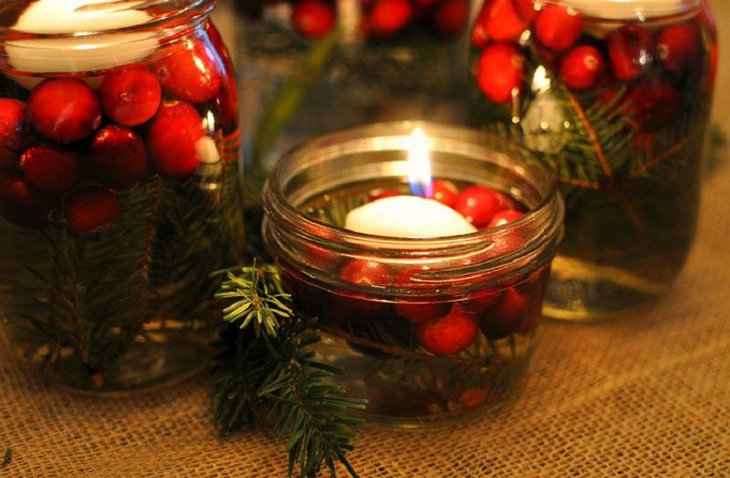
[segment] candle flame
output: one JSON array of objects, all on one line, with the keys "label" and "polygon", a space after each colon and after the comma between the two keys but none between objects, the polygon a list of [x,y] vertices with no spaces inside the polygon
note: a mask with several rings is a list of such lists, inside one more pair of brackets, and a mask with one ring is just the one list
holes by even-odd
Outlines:
[{"label": "candle flame", "polygon": [[413,130],[408,143],[408,168],[409,184],[413,195],[429,198],[432,196],[432,176],[430,156],[429,138],[419,126]]}]

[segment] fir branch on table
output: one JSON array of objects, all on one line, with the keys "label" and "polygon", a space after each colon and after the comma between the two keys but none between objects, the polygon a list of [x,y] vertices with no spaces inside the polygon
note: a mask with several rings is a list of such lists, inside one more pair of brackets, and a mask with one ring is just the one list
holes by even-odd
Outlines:
[{"label": "fir branch on table", "polygon": [[330,384],[330,379],[340,371],[316,360],[311,346],[321,341],[319,335],[312,331],[312,322],[299,317],[292,307],[291,296],[284,291],[278,269],[256,258],[250,266],[227,272],[227,279],[216,296],[228,303],[224,313],[228,323],[215,346],[217,353],[211,363],[212,400],[215,408],[214,420],[222,435],[247,427],[256,427],[262,410],[268,409],[267,418],[280,434],[287,437],[286,449],[289,455],[289,476],[314,477],[325,466],[334,477],[336,462],[340,462],[353,478],[358,476],[345,455],[354,448],[351,442],[354,436],[351,429],[362,421],[349,416],[349,412],[365,409],[366,400],[347,397],[343,388]]}]

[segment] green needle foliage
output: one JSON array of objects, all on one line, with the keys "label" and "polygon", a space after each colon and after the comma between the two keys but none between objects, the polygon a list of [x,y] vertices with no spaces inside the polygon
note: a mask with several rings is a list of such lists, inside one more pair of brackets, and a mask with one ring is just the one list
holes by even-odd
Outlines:
[{"label": "green needle foliage", "polygon": [[222,435],[247,427],[256,428],[261,415],[287,440],[286,447],[289,457],[289,477],[314,478],[325,466],[334,477],[336,462],[341,463],[353,478],[358,476],[345,455],[354,449],[352,428],[362,420],[350,417],[352,411],[365,409],[366,400],[347,397],[343,388],[332,384],[330,379],[341,371],[317,361],[312,346],[320,341],[319,335],[313,331],[313,323],[298,316],[293,310],[291,296],[285,292],[278,269],[256,258],[250,266],[227,272],[227,278],[216,296],[228,304],[224,310],[224,318],[228,323],[215,345],[217,353],[211,364],[212,400],[216,409],[214,420]]}]

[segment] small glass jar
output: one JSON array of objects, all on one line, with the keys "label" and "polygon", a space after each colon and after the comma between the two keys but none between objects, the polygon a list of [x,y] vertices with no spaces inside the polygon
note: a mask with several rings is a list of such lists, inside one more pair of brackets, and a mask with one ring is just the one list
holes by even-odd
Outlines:
[{"label": "small glass jar", "polygon": [[[354,395],[369,399],[368,418],[376,422],[399,426],[418,426],[459,415],[494,402],[505,394],[528,363],[551,261],[562,230],[563,207],[551,171],[525,150],[500,138],[465,129],[418,122],[379,123],[315,139],[281,158],[265,189],[263,234],[267,250],[279,266],[300,314],[316,318],[325,338],[317,349],[320,359],[344,370],[344,375],[337,378]],[[462,186],[479,185],[499,190],[528,211],[521,219],[500,227],[452,237],[417,239],[394,238],[353,232],[341,227],[343,215],[368,201],[374,190],[399,190],[407,195],[408,165],[406,150],[411,131],[420,126],[429,138],[433,176]]]},{"label": "small glass jar", "polygon": [[281,155],[295,145],[315,136],[374,122],[418,119],[452,123],[465,123],[467,99],[463,92],[469,83],[465,73],[468,63],[467,27],[472,3],[468,0],[235,0],[239,14],[240,41],[237,58],[242,101],[242,132],[244,161],[269,169]]},{"label": "small glass jar", "polygon": [[155,387],[186,377],[203,366],[216,319],[212,295],[216,286],[209,274],[238,260],[242,237],[239,178],[236,86],[230,59],[214,26],[207,20],[215,0],[189,0],[173,2],[132,2],[114,6],[99,2],[38,2],[13,2],[2,10],[0,31],[0,301],[14,344],[29,361],[38,364],[51,382],[76,391],[98,394],[117,394]]},{"label": "small glass jar", "polygon": [[488,129],[497,128],[531,149],[555,169],[566,203],[566,236],[554,264],[554,274],[547,291],[545,313],[553,317],[574,320],[588,320],[618,315],[652,302],[668,292],[682,268],[693,241],[700,197],[700,166],[709,120],[717,56],[714,23],[706,3],[699,0],[486,0],[474,25],[472,38],[475,102],[473,122]]}]

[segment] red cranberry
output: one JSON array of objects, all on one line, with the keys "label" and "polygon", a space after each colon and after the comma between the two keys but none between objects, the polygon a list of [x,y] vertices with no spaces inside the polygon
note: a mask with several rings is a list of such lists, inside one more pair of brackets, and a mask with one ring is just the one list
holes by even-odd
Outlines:
[{"label": "red cranberry", "polygon": [[588,45],[573,48],[563,59],[560,66],[560,78],[568,87],[574,90],[584,90],[593,87],[604,71],[605,65],[603,58],[599,50],[592,46]]},{"label": "red cranberry", "polygon": [[348,262],[340,271],[340,278],[344,281],[353,285],[369,287],[386,287],[392,284],[392,275],[389,268],[380,262],[359,259]]},{"label": "red cranberry", "polygon": [[432,199],[433,199],[449,207],[453,207],[456,201],[459,191],[455,184],[451,181],[435,179],[432,183]]},{"label": "red cranberry", "polygon": [[524,18],[519,15],[512,0],[492,0],[487,3],[478,17],[472,31],[472,44],[477,47],[484,47],[490,41],[501,42],[499,41],[511,42],[516,41],[526,29],[528,25]]},{"label": "red cranberry", "polygon": [[20,163],[26,177],[32,185],[43,191],[57,193],[68,191],[74,186],[78,178],[79,170],[79,165],[77,157],[74,153],[53,147],[36,146],[29,149],[21,156]]},{"label": "red cranberry", "polygon": [[161,89],[159,81],[153,72],[143,69],[131,69],[109,74],[102,80],[99,91],[102,106],[105,114],[114,121],[125,126],[136,126],[144,123],[153,117],[159,107],[161,99]]},{"label": "red cranberry", "polygon": [[403,194],[394,189],[384,188],[377,188],[369,191],[368,194],[369,201],[371,202],[390,197],[395,197]]},{"label": "red cranberry", "polygon": [[474,185],[464,189],[458,196],[454,204],[453,208],[462,215],[465,219],[476,227],[481,228],[487,225],[495,214],[502,209],[498,196],[498,192],[493,189],[487,187]]},{"label": "red cranberry", "polygon": [[537,15],[535,21],[535,33],[540,42],[545,46],[555,51],[563,51],[572,47],[578,40],[582,34],[583,24],[583,17],[573,9],[558,5],[545,5]]},{"label": "red cranberry", "polygon": [[292,12],[292,24],[298,33],[307,38],[318,38],[323,36],[331,31],[335,23],[335,14],[332,6],[324,1],[318,0],[302,0],[294,5]]},{"label": "red cranberry", "polygon": [[201,40],[187,41],[184,46],[178,48],[170,55],[158,63],[155,68],[155,72],[164,90],[178,99],[195,104],[201,103],[211,100],[220,89],[222,81],[220,70],[215,56],[210,51],[208,46]]},{"label": "red cranberry", "polygon": [[12,172],[0,173],[0,215],[8,221],[20,227],[33,228],[40,227],[48,223],[50,213],[56,206],[56,200],[54,196],[43,192],[33,187],[21,174]]},{"label": "red cranberry", "polygon": [[196,110],[188,103],[174,101],[172,102],[163,102],[156,116],[152,121],[148,131],[147,142],[151,161],[156,170],[163,176],[178,178],[185,177],[195,172],[199,163],[199,158],[196,149],[197,144],[205,135],[202,123],[202,118]]},{"label": "red cranberry", "polygon": [[477,82],[480,88],[489,100],[496,103],[508,103],[512,99],[513,91],[519,91],[524,70],[524,57],[517,48],[511,45],[501,43],[488,46],[482,53],[479,61],[477,73]]},{"label": "red cranberry", "polygon": [[434,31],[441,36],[448,37],[452,37],[457,35],[464,29],[468,22],[469,10],[469,0],[446,0],[437,5],[432,14],[431,21]]},{"label": "red cranberry", "polygon": [[496,213],[495,214],[490,221],[487,226],[488,229],[499,227],[515,221],[523,217],[524,213],[520,211],[513,209],[506,209],[508,210],[503,210]]},{"label": "red cranberry", "polygon": [[[320,270],[333,270],[338,266],[342,260],[342,256],[324,247],[314,244],[308,244],[304,246],[303,254],[308,261]],[[325,227],[315,224],[305,225],[305,229],[313,235],[324,239],[331,240],[335,239],[335,233]]]},{"label": "red cranberry", "polygon": [[12,152],[19,152],[24,148],[28,141],[28,121],[26,105],[24,102],[10,98],[0,98],[0,148],[4,148]]},{"label": "red cranberry", "polygon": [[[358,259],[351,261],[344,265],[340,271],[340,279],[350,284],[361,287],[370,287],[381,288],[388,287],[392,282],[391,270],[383,264],[378,262]],[[376,300],[372,297],[359,293],[354,293],[347,291],[341,291],[334,297],[332,314],[347,317],[375,316],[382,313],[387,309],[388,304]]]},{"label": "red cranberry", "polygon": [[455,307],[450,313],[437,321],[423,324],[419,328],[417,334],[420,343],[426,350],[437,356],[448,356],[456,354],[464,350],[474,343],[477,338],[479,329],[477,323],[472,316]]},{"label": "red cranberry", "polygon": [[495,289],[486,290],[475,292],[470,295],[468,299],[463,305],[464,309],[473,313],[482,313],[494,307],[499,301],[501,297],[501,290]]},{"label": "red cranberry", "polygon": [[487,389],[483,388],[475,388],[477,387],[464,390],[459,399],[459,400],[463,407],[467,409],[471,409],[479,407],[486,403],[489,394]]},{"label": "red cranberry", "polygon": [[83,232],[91,231],[114,223],[118,220],[120,212],[120,206],[115,194],[102,188],[92,186],[75,191],[66,201],[64,211],[65,216],[69,224],[78,231]]},{"label": "red cranberry", "polygon": [[679,107],[680,97],[679,93],[669,80],[661,77],[653,77],[634,86],[625,97],[624,102],[632,119],[641,131],[656,131],[671,125],[675,119]]},{"label": "red cranberry", "polygon": [[482,315],[479,326],[483,334],[492,339],[499,339],[504,338],[515,332],[520,325],[524,314],[528,308],[529,300],[527,296],[516,288],[512,287],[504,291],[498,304],[490,311]]},{"label": "red cranberry", "polygon": [[651,33],[647,30],[638,26],[630,25],[614,31],[609,35],[607,44],[614,77],[620,81],[628,81],[636,79],[641,76],[644,72],[653,62],[655,51],[654,41]]},{"label": "red cranberry", "polygon": [[89,148],[90,154],[85,163],[86,168],[91,176],[105,186],[114,189],[125,189],[142,180],[146,176],[148,162],[146,149],[143,141],[133,130],[115,125],[109,125],[99,130]]},{"label": "red cranberry", "polygon": [[[221,58],[221,64],[224,66],[225,74],[222,80],[221,90],[215,100],[217,111],[217,122],[220,126],[224,134],[228,135],[238,130],[238,92],[236,80],[233,67],[233,61],[218,30],[211,21],[206,30],[208,34],[215,51],[219,51]],[[224,162],[228,162],[228,155],[223,155]]]},{"label": "red cranberry", "polygon": [[372,8],[368,13],[365,20],[367,31],[374,36],[383,38],[391,36],[404,28],[408,24],[412,17],[413,13],[413,9],[408,0],[376,0]]},{"label": "red cranberry", "polygon": [[659,34],[657,42],[657,50],[660,58],[668,70],[675,72],[681,72],[685,71],[690,60],[696,57],[699,50],[699,38],[697,29],[694,25],[686,24],[676,24],[668,27],[662,30]]},{"label": "red cranberry", "polygon": [[[442,300],[435,296],[432,300],[420,298],[411,300],[407,299],[400,299],[395,305],[396,312],[401,316],[415,323],[431,322],[443,316],[449,311],[451,304]],[[420,284],[414,281],[414,277],[420,272],[427,270],[420,268],[412,268],[400,271],[395,278],[394,283],[396,287],[405,288],[423,288],[425,284]]]},{"label": "red cranberry", "polygon": [[30,120],[35,130],[50,140],[63,144],[72,143],[90,136],[98,127],[101,121],[101,108],[95,92],[82,80],[70,78],[68,79],[49,79],[42,82],[31,92],[28,102],[28,109]]},{"label": "red cranberry", "polygon": [[514,0],[516,10],[522,18],[528,22],[532,22],[537,15],[537,11],[534,0]]}]

